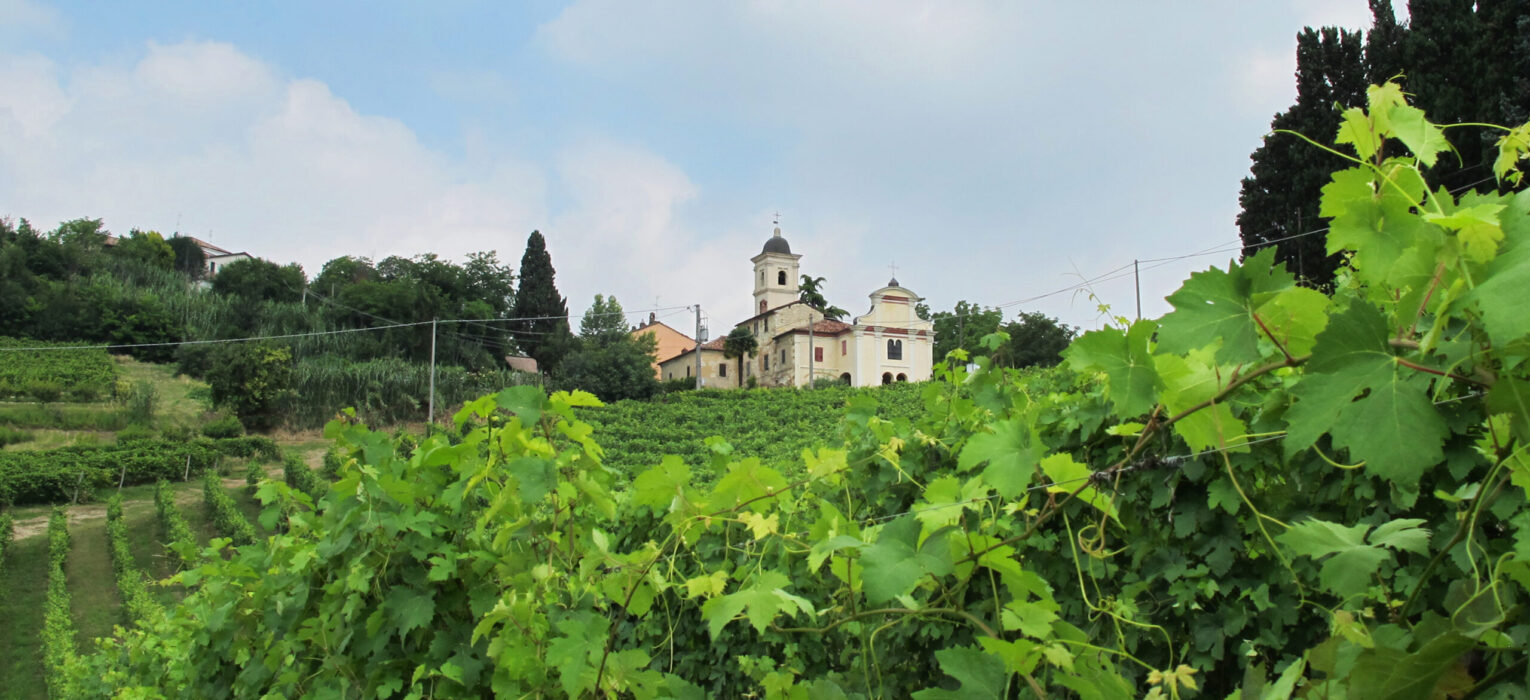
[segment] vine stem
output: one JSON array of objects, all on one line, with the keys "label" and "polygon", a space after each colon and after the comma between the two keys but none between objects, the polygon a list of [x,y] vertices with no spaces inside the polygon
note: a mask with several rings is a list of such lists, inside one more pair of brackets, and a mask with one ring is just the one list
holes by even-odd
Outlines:
[{"label": "vine stem", "polygon": [[926,608],[922,609],[904,608],[881,608],[859,612],[837,620],[823,627],[792,627],[786,628],[770,625],[776,631],[787,633],[813,633],[818,634],[830,631],[846,623],[871,616],[896,614],[907,615],[947,615],[964,618],[976,626],[987,636],[997,639],[1002,639],[999,633],[979,618],[964,610],[953,608]]}]

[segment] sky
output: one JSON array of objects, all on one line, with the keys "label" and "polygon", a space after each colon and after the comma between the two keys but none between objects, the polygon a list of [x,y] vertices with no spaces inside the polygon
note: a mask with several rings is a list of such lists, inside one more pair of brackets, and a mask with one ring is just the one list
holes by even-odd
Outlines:
[{"label": "sky", "polygon": [[961,300],[1047,314],[1084,329],[1102,326],[1101,303],[1116,315],[1135,316],[1133,261],[1139,259],[1142,315],[1155,317],[1171,309],[1164,300],[1189,273],[1236,258],[1239,183],[1274,114],[1294,102],[1295,36],[1305,26],[1368,27],[1366,0],[1171,3],[871,0],[414,2],[118,3],[0,0],[0,214],[46,229],[78,217],[101,218],[109,230],[177,232],[280,263],[298,262],[312,278],[332,257],[436,254],[455,260],[488,249],[516,269],[532,229],[545,235],[561,289],[576,320],[597,293],[616,296],[637,322],[650,310],[687,333],[694,321],[683,306],[700,303],[714,338],[751,313],[751,265],[777,218],[805,274],[824,277],[827,300],[858,315],[891,275],[941,311]]}]

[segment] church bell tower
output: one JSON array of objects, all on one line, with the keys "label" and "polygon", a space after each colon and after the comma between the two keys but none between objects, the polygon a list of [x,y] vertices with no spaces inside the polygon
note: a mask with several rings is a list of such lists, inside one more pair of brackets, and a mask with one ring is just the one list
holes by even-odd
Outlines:
[{"label": "church bell tower", "polygon": [[764,245],[761,252],[750,260],[754,263],[754,298],[753,313],[758,314],[797,300],[799,296],[799,260],[801,255],[793,254],[786,240],[782,235],[778,219],[773,235]]}]

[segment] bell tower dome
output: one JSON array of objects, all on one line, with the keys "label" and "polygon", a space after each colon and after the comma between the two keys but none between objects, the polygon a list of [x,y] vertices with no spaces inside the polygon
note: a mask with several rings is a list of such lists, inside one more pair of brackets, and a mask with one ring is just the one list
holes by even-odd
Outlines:
[{"label": "bell tower dome", "polygon": [[773,234],[765,243],[760,253],[752,258],[754,282],[754,299],[753,312],[757,314],[797,300],[799,296],[799,260],[801,255],[793,254],[787,241],[782,235],[777,218]]}]

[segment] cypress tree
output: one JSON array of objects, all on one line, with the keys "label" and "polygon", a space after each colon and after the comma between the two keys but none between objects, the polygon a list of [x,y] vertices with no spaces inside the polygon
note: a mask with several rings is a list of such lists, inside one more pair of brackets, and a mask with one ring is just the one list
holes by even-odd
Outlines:
[{"label": "cypress tree", "polygon": [[538,230],[530,234],[521,262],[519,282],[511,317],[524,320],[514,321],[511,325],[513,336],[521,350],[537,361],[540,372],[550,372],[568,348],[571,340],[566,299],[559,294],[554,282],[555,272],[542,235]]},{"label": "cypress tree", "polygon": [[1326,27],[1319,30],[1306,28],[1297,37],[1297,102],[1272,120],[1272,131],[1253,155],[1252,175],[1242,181],[1240,200],[1242,210],[1237,219],[1246,256],[1269,244],[1276,246],[1276,257],[1310,286],[1324,287],[1330,284],[1339,259],[1327,255],[1324,235],[1301,235],[1323,227],[1317,211],[1322,187],[1328,182],[1330,173],[1346,166],[1346,160],[1313,147],[1285,130],[1296,132],[1320,141],[1331,139],[1339,126],[1340,106],[1363,104],[1367,85],[1360,33]]}]

